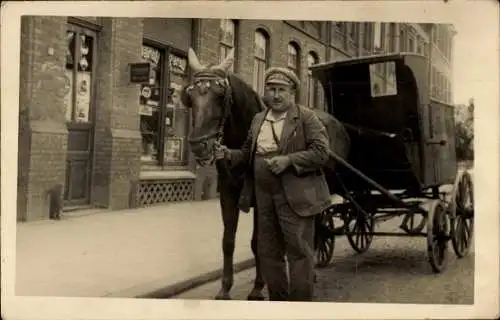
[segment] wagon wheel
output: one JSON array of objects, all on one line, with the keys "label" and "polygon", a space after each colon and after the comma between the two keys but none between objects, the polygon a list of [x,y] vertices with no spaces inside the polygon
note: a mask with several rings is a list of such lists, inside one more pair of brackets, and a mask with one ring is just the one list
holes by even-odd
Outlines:
[{"label": "wagon wheel", "polygon": [[370,246],[373,239],[374,225],[374,217],[365,211],[365,212],[358,209],[354,209],[356,211],[349,213],[345,219],[345,225],[347,238],[351,246],[355,251],[359,253],[363,253],[367,251]]},{"label": "wagon wheel", "polygon": [[448,245],[450,224],[449,223],[449,217],[441,200],[431,200],[428,213],[429,217],[427,227],[427,244],[428,258],[434,273],[440,273],[444,270],[447,256],[447,251]]},{"label": "wagon wheel", "polygon": [[316,267],[321,268],[326,267],[331,260],[334,250],[335,246],[334,223],[332,214],[327,211],[323,211],[316,219],[315,242],[315,259]]},{"label": "wagon wheel", "polygon": [[464,257],[468,253],[472,241],[474,216],[474,205],[473,188],[471,176],[467,171],[463,171],[457,178],[453,189],[450,210],[452,219],[451,234],[452,243],[455,253],[458,258]]}]

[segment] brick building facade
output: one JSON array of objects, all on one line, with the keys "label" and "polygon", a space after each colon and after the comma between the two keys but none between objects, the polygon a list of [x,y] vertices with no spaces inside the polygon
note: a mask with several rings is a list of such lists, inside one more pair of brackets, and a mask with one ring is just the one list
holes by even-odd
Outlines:
[{"label": "brick building facade", "polygon": [[[178,91],[191,77],[186,58],[188,48],[193,47],[203,63],[217,63],[232,47],[236,48],[234,71],[261,93],[263,86],[263,70],[270,66],[288,66],[296,71],[302,82],[298,102],[316,108],[324,108],[324,98],[320,85],[309,76],[308,65],[384,51],[407,51],[410,38],[397,31],[412,28],[405,24],[349,23],[345,22],[246,20],[132,18],[78,18],[37,16],[23,17],[21,35],[21,74],[19,132],[18,217],[20,221],[46,219],[61,206],[65,211],[91,207],[98,208],[123,209],[171,201],[199,200],[215,196],[215,170],[211,168],[198,168],[192,160],[186,138],[189,133],[190,115],[178,100]],[[153,67],[148,84],[130,83],[130,63],[149,62]],[[429,46],[429,40],[422,36],[422,46]]]}]

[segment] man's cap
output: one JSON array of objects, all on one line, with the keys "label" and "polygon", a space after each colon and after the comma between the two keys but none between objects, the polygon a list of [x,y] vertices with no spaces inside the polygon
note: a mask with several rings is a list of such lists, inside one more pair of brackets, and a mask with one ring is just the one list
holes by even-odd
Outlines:
[{"label": "man's cap", "polygon": [[300,83],[299,79],[295,73],[291,70],[287,68],[277,67],[273,67],[266,70],[265,75],[265,84],[278,84],[289,85],[295,88],[299,87]]}]

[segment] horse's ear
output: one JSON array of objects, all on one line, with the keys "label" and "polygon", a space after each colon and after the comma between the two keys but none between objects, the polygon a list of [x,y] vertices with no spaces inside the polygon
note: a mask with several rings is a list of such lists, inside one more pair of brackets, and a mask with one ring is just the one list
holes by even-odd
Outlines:
[{"label": "horse's ear", "polygon": [[216,67],[226,72],[227,72],[233,64],[234,62],[234,48],[232,48],[229,52],[228,54],[222,62]]},{"label": "horse's ear", "polygon": [[198,72],[204,69],[203,65],[200,62],[195,52],[192,48],[189,48],[188,53],[188,61],[191,68],[196,72]]}]

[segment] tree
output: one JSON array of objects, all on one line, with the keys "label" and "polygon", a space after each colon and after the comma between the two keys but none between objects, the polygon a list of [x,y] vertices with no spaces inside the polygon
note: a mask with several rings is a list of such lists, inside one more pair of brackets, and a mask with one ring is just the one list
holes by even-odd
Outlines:
[{"label": "tree", "polygon": [[467,106],[463,105],[459,105],[455,106],[455,126],[456,148],[456,155],[458,161],[465,161],[474,159],[474,141],[473,116],[475,107],[473,98],[471,98]]}]

